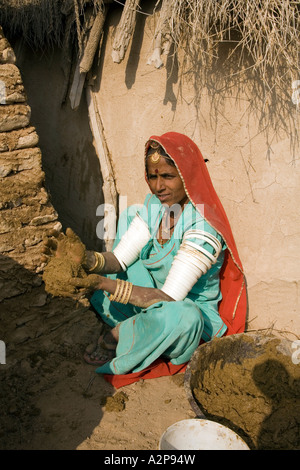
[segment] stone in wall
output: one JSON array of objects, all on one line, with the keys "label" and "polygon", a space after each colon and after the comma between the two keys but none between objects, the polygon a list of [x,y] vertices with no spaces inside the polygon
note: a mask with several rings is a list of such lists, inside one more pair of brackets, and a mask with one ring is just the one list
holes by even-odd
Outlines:
[{"label": "stone in wall", "polygon": [[0,64],[7,64],[11,63],[15,64],[16,59],[15,54],[11,46],[5,36],[2,28],[0,25]]},{"label": "stone in wall", "polygon": [[[14,54],[0,27],[0,339],[6,343],[8,357],[7,364],[12,364],[19,360],[18,345],[23,344],[37,348],[37,340],[44,345],[53,343],[53,337],[65,338],[71,331],[70,324],[75,325],[82,317],[82,313],[88,309],[84,303],[79,305],[71,299],[63,299],[53,298],[45,292],[41,276],[43,267],[40,260],[43,237],[53,228],[61,229],[61,225],[45,185],[45,175],[42,168],[42,154],[38,144],[38,138],[35,128],[30,125],[31,109],[26,100],[26,96],[20,72],[14,63]],[[26,352],[22,346],[22,357]]]},{"label": "stone in wall", "polygon": [[0,88],[1,104],[6,104],[25,103],[26,99],[25,91],[19,70],[15,64],[2,64],[0,71]]},{"label": "stone in wall", "polygon": [[11,104],[7,105],[3,102],[0,108],[0,132],[5,132],[20,128],[23,128],[29,125],[30,121],[30,115],[31,111],[29,106],[24,104]]},{"label": "stone in wall", "polygon": [[[1,62],[0,67],[0,87],[1,91],[0,112],[0,208],[1,212],[0,229],[0,249],[3,256],[9,253],[10,257],[14,258],[19,262],[21,252],[24,267],[29,267],[33,273],[38,269],[39,261],[34,255],[33,250],[29,250],[30,254],[26,253],[27,249],[37,245],[41,242],[45,232],[58,223],[58,216],[50,201],[44,186],[44,173],[42,169],[42,158],[41,151],[38,145],[38,137],[36,131],[30,124],[31,109],[26,100],[26,96],[20,72],[14,63],[4,63],[5,51],[0,49]],[[3,33],[0,29],[1,40],[0,46],[10,49],[7,40],[3,41]],[[9,55],[11,61],[12,54]]]}]

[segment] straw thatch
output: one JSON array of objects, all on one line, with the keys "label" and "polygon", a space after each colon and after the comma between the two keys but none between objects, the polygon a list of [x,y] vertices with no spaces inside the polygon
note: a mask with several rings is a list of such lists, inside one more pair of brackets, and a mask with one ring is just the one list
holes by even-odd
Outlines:
[{"label": "straw thatch", "polygon": [[170,19],[173,39],[180,46],[184,46],[190,55],[196,54],[203,64],[208,63],[217,56],[217,46],[224,42],[231,42],[233,46],[232,53],[247,53],[252,59],[254,68],[260,68],[263,76],[268,67],[275,68],[279,59],[283,58],[289,67],[298,69],[300,39],[299,35],[300,19],[300,2],[288,0],[264,0],[260,1],[254,0],[247,1],[243,0],[189,0],[185,1],[175,0],[172,3],[172,15]]},{"label": "straw thatch", "polygon": [[[169,58],[180,59],[182,74],[185,78],[191,76],[194,80],[196,100],[201,96],[201,90],[205,87],[215,96],[224,89],[230,90],[234,85],[252,87],[251,93],[253,106],[262,110],[262,116],[270,115],[285,122],[285,111],[291,104],[291,91],[293,84],[300,78],[300,34],[300,0],[158,0],[152,3],[156,27],[153,31],[153,54],[148,59],[148,63],[158,68],[163,66],[162,54],[167,54]],[[72,44],[78,44],[77,53],[80,59],[89,28],[87,17],[95,16],[107,6],[121,9],[120,24],[116,26],[114,46],[118,53],[118,62],[122,60],[134,31],[135,18],[137,14],[145,14],[143,8],[149,8],[149,1],[143,0],[0,0],[0,23],[9,39],[14,35],[22,36],[33,48],[44,48],[50,44],[58,44],[67,50]],[[131,25],[123,25],[127,6],[130,11],[133,7],[137,10],[130,17]]]},{"label": "straw thatch", "polygon": [[25,42],[29,43],[31,47],[37,48],[44,48],[50,45],[63,45],[65,35],[70,34],[70,31],[75,32],[80,40],[81,34],[81,24],[84,19],[84,15],[86,7],[92,5],[96,14],[102,7],[104,2],[101,0],[95,0],[91,1],[85,0],[0,0],[0,23],[4,29],[6,35],[10,37],[17,35],[22,37]]},{"label": "straw thatch", "polygon": [[[259,67],[262,63],[265,70],[268,66],[274,67],[279,57],[283,56],[288,64],[293,68],[298,60],[297,54],[299,51],[300,1],[284,0],[252,0],[248,1],[242,0],[173,0],[170,4],[169,29],[175,43],[180,47],[185,47],[189,54],[197,53],[203,64],[216,56],[216,45],[225,41],[232,41],[235,45],[235,50],[247,51],[253,59],[255,67]],[[92,4],[98,11],[106,2],[102,0],[0,0],[0,22],[12,30],[21,31],[25,39],[34,41],[38,45],[51,41],[55,42],[60,40],[64,31],[64,17],[72,12],[75,18],[84,13],[85,6]]]},{"label": "straw thatch", "polygon": [[[267,78],[271,70],[275,79],[280,80],[287,75],[298,78],[300,41],[299,31],[300,23],[300,1],[286,0],[175,0],[171,2],[157,0],[153,11],[159,11],[166,4],[170,11],[164,23],[162,33],[168,33],[176,47],[184,50],[191,65],[197,61],[203,67],[211,64],[217,57],[220,44],[231,43],[230,55],[239,57],[237,73],[241,72],[245,66],[258,70],[263,79]],[[0,0],[0,23],[4,28],[6,34],[20,33],[24,39],[37,47],[41,47],[48,43],[61,43],[64,35],[69,33],[68,29],[73,28],[80,40],[85,10],[89,6],[93,6],[96,14],[105,2],[120,6],[130,1],[80,0]],[[136,11],[141,14],[143,7],[143,2],[141,2]],[[250,61],[245,65],[244,60],[246,55]]]},{"label": "straw thatch", "polygon": [[[254,77],[261,82],[265,96],[275,88],[283,90],[290,89],[292,81],[299,79],[300,65],[300,1],[284,0],[208,0],[173,0],[170,21],[170,28],[173,40],[177,47],[183,49],[185,53],[187,68],[197,69],[200,75],[203,70],[216,72],[216,68],[221,66],[231,80],[239,80],[247,72],[247,77]],[[222,54],[222,61],[220,61],[220,50]]]}]

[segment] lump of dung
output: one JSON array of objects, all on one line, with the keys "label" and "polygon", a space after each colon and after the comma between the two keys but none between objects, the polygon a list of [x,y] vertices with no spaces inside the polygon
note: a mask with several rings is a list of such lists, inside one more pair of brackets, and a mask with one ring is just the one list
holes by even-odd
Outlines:
[{"label": "lump of dung", "polygon": [[267,336],[256,334],[240,334],[217,339],[198,348],[190,363],[190,373],[189,385],[194,399],[200,410],[209,418],[227,426],[240,435],[252,449],[279,450],[300,450],[300,366],[293,361],[293,353],[292,342],[273,336]]},{"label": "lump of dung", "polygon": [[123,391],[116,393],[114,396],[106,398],[106,404],[105,402],[106,411],[108,411],[113,412],[111,411],[118,412],[123,411],[125,408],[126,401],[128,401],[128,397]]},{"label": "lump of dung", "polygon": [[74,278],[85,278],[87,275],[82,265],[85,259],[86,247],[72,229],[68,228],[65,236],[62,232],[57,238],[56,255],[52,257],[44,269],[43,278],[46,291],[54,296],[65,297],[77,297],[80,292],[74,285],[73,287],[71,280]]},{"label": "lump of dung", "polygon": [[43,274],[43,279],[45,286],[46,291],[54,296],[65,297],[71,297],[79,293],[78,289],[71,284],[71,279],[76,277],[78,278],[82,278],[87,276],[82,266],[67,258],[52,258],[45,268]]}]

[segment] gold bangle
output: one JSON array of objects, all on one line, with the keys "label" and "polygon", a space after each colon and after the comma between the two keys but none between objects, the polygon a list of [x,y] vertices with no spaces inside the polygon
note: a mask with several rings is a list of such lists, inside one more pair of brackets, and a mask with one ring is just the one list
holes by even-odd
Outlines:
[{"label": "gold bangle", "polygon": [[123,293],[121,298],[119,301],[120,303],[127,304],[131,295],[132,289],[133,288],[132,283],[128,282],[126,282],[123,286]]},{"label": "gold bangle", "polygon": [[89,273],[90,272],[94,271],[97,267],[99,262],[98,257],[97,258],[94,251],[95,263],[93,267],[89,269]]},{"label": "gold bangle", "polygon": [[123,295],[123,291],[125,286],[124,285],[125,281],[123,280],[118,280],[118,287],[115,294],[115,301],[119,303],[120,303],[121,300]]},{"label": "gold bangle", "polygon": [[110,301],[118,301],[118,300],[120,293],[122,281],[119,279],[116,280],[117,283],[116,288],[114,294],[111,294],[109,298]]},{"label": "gold bangle", "polygon": [[127,285],[128,287],[127,291],[127,295],[124,303],[127,304],[128,304],[130,299],[133,287],[132,283],[130,282],[128,282]]},{"label": "gold bangle", "polygon": [[121,287],[120,288],[119,297],[118,295],[117,302],[120,303],[125,303],[125,299],[127,288],[127,282],[123,280],[122,280],[120,284]]},{"label": "gold bangle", "polygon": [[130,298],[133,286],[130,282],[119,279],[117,279],[117,283],[116,288],[114,294],[111,294],[109,298],[110,301],[115,301],[119,303],[126,304],[128,303]]},{"label": "gold bangle", "polygon": [[105,264],[105,259],[102,253],[94,252],[94,256],[96,260],[94,265],[93,267],[89,269],[89,272],[101,272]]}]

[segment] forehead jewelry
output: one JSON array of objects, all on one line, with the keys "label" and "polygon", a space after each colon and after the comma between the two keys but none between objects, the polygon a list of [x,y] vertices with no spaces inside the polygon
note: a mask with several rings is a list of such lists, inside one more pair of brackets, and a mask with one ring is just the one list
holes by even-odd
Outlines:
[{"label": "forehead jewelry", "polygon": [[150,158],[152,163],[157,164],[159,161],[161,157],[159,153],[157,152],[156,152],[152,154]]}]

